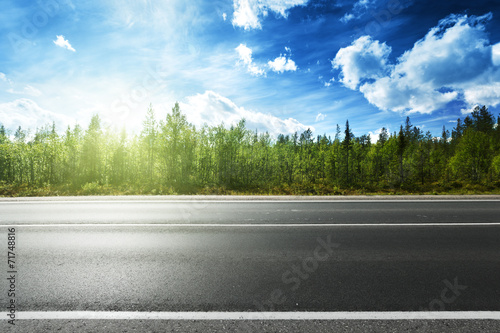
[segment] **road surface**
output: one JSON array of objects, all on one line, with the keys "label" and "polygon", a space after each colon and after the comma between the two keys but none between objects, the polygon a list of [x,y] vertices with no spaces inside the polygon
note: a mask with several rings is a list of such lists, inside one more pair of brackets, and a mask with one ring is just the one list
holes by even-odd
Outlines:
[{"label": "road surface", "polygon": [[[369,313],[446,311],[475,312],[500,311],[500,200],[447,201],[428,200],[420,201],[332,201],[326,200],[260,201],[210,200],[201,201],[140,199],[108,200],[100,198],[96,200],[29,201],[0,201],[1,247],[4,254],[2,271],[5,277],[0,284],[2,309],[8,308],[11,297],[6,297],[10,284],[7,264],[8,228],[15,228],[15,251],[16,329],[51,330],[58,326],[69,331],[130,331],[148,329],[152,331],[173,330],[205,330],[308,331],[341,331],[342,327],[358,331],[386,331],[390,326],[402,330],[442,330],[452,327],[457,331],[480,327],[494,331],[500,328],[498,321],[428,321],[416,320],[366,321],[360,320],[312,321],[268,320],[252,321],[202,321],[51,319],[21,321],[23,313],[149,313],[200,312],[291,313]],[[3,320],[2,325],[14,329]]]}]

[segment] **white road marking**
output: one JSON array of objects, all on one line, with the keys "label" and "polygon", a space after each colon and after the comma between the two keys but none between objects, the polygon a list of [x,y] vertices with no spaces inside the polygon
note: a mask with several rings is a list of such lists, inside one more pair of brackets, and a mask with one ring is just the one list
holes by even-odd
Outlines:
[{"label": "white road marking", "polygon": [[[448,311],[426,312],[421,311],[399,312],[125,312],[59,311],[39,312],[24,311],[16,313],[16,319],[23,320],[500,320],[500,311]],[[5,312],[1,314],[5,321],[9,318]]]},{"label": "white road marking", "polygon": [[81,203],[85,204],[100,203],[115,203],[119,204],[124,203],[183,203],[187,204],[208,203],[385,203],[416,203],[420,202],[424,203],[437,202],[445,202],[449,203],[456,202],[500,202],[500,199],[358,199],[352,199],[348,200],[344,199],[313,199],[309,200],[297,199],[287,199],[277,200],[259,199],[249,200],[245,199],[239,200],[235,199],[223,200],[189,199],[181,200],[177,199],[155,200],[74,200],[36,200],[28,201],[22,200],[18,201],[12,200],[0,200],[0,204],[45,204],[68,203]]},{"label": "white road marking", "polygon": [[471,223],[467,222],[468,223],[375,223],[371,224],[367,223],[351,223],[353,224],[340,223],[336,224],[332,223],[327,224],[315,223],[306,224],[302,223],[281,223],[267,224],[261,223],[247,224],[249,223],[238,224],[230,223],[232,224],[196,223],[146,223],[142,224],[132,223],[125,223],[119,224],[115,223],[87,224],[70,223],[60,224],[2,224],[0,227],[87,227],[172,227],[192,227],[196,228],[207,227],[230,227],[253,228],[273,228],[284,227],[288,228],[295,227],[376,227],[460,227],[493,226],[500,226],[500,222]]}]

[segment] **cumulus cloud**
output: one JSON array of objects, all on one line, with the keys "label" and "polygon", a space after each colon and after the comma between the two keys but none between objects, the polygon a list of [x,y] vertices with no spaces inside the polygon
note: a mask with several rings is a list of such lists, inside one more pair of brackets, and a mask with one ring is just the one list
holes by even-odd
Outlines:
[{"label": "cumulus cloud", "polygon": [[362,92],[367,100],[372,104],[383,110],[429,113],[441,108],[451,101],[461,101],[470,105],[478,103],[494,106],[500,104],[500,46],[490,44],[485,28],[485,23],[492,18],[491,13],[480,17],[463,15],[450,15],[429,31],[425,37],[415,43],[413,48],[403,53],[394,64],[389,64],[390,47],[367,36],[360,37],[349,46],[340,50],[332,62],[333,67],[340,70],[340,81],[348,88]]},{"label": "cumulus cloud", "polygon": [[232,22],[234,26],[242,27],[246,30],[257,29],[262,29],[261,18],[267,16],[270,10],[271,11],[282,17],[286,18],[288,15],[287,11],[291,8],[297,6],[302,6],[307,4],[309,0],[234,0],[233,4],[234,8],[233,18]]},{"label": "cumulus cloud", "polygon": [[241,44],[234,50],[236,50],[239,56],[241,62],[245,65],[246,65],[248,72],[249,72],[253,75],[258,76],[265,75],[265,70],[261,68],[253,63],[252,53],[252,49],[248,48],[245,44]]},{"label": "cumulus cloud", "polygon": [[185,113],[188,120],[198,128],[206,124],[210,126],[216,126],[224,123],[226,126],[235,125],[243,118],[245,118],[247,128],[251,130],[257,129],[260,132],[268,132],[274,136],[281,134],[291,134],[295,132],[302,132],[308,128],[314,129],[303,124],[292,118],[285,119],[281,119],[272,115],[259,112],[251,111],[237,105],[229,99],[218,94],[212,91],[207,91],[204,93],[188,97],[185,103],[180,103],[181,110]]},{"label": "cumulus cloud", "polygon": [[332,62],[334,69],[341,69],[340,80],[343,84],[351,89],[357,88],[362,79],[375,79],[383,77],[388,72],[388,58],[392,49],[385,44],[374,41],[368,36],[362,36],[347,47],[340,49]]},{"label": "cumulus cloud", "polygon": [[252,49],[241,43],[239,46],[235,48],[239,56],[240,62],[245,65],[249,73],[255,76],[265,76],[269,69],[277,73],[282,73],[286,71],[296,71],[297,69],[296,63],[290,58],[291,49],[285,46],[285,49],[289,55],[281,55],[272,61],[268,61],[267,66],[269,68],[265,68],[264,65],[260,66],[255,63],[252,56]]},{"label": "cumulus cloud", "polygon": [[498,43],[492,46],[492,61],[494,66],[500,66],[500,43]]},{"label": "cumulus cloud", "polygon": [[282,73],[285,71],[296,71],[297,69],[295,62],[291,59],[284,56],[280,56],[280,57],[275,58],[275,60],[271,61],[268,62],[268,66],[275,72]]},{"label": "cumulus cloud", "polygon": [[258,5],[258,1],[248,0],[234,0],[234,10],[232,23],[235,26],[243,27],[245,30],[256,29],[260,29],[261,27],[260,21],[258,17],[261,11]]},{"label": "cumulus cloud", "polygon": [[464,96],[466,101],[471,105],[476,102],[482,105],[487,105],[495,107],[500,104],[500,74],[497,69],[496,78],[487,79],[488,84],[478,84],[464,89]]},{"label": "cumulus cloud", "polygon": [[35,102],[33,100],[22,98],[14,101],[0,104],[0,119],[3,125],[8,129],[13,130],[20,126],[24,129],[34,130],[48,124],[56,123],[56,127],[60,130],[64,130],[67,126],[75,123],[75,120],[67,116],[49,111],[42,108]]},{"label": "cumulus cloud", "polygon": [[71,45],[68,40],[65,40],[63,35],[57,35],[57,40],[53,41],[55,45],[64,48],[73,52],[77,52],[76,51]]},{"label": "cumulus cloud", "polygon": [[285,71],[296,71],[297,67],[295,63],[291,58],[291,50],[289,47],[285,47],[285,51],[289,54],[287,55],[280,54],[280,56],[271,61],[268,62],[268,65],[271,70],[278,73],[282,73]]}]

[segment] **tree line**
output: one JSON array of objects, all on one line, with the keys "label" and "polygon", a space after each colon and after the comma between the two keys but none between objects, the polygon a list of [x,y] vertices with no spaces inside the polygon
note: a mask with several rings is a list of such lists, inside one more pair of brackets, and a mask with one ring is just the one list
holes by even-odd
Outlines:
[{"label": "tree line", "polygon": [[[121,193],[146,193],[159,194],[182,193],[249,193],[314,194],[337,194],[351,191],[374,192],[397,190],[414,191],[450,190],[477,185],[486,186],[488,190],[500,188],[500,116],[496,120],[486,107],[476,107],[470,115],[458,120],[451,133],[443,126],[442,136],[438,138],[412,125],[409,116],[398,132],[390,133],[384,127],[374,144],[369,135],[354,136],[347,120],[344,129],[337,125],[335,137],[323,135],[314,136],[310,129],[300,133],[271,137],[269,133],[258,133],[247,128],[244,119],[234,126],[204,126],[198,129],[188,122],[177,103],[164,120],[157,120],[152,105],[148,110],[140,133],[130,135],[124,130],[116,132],[104,127],[98,115],[93,116],[86,130],[78,125],[67,128],[64,134],[58,134],[54,124],[40,128],[32,135],[20,127],[11,135],[0,125],[0,195],[15,195],[19,189],[52,189],[47,193],[82,194],[102,193],[113,189]],[[44,192],[34,191],[34,195]]]}]

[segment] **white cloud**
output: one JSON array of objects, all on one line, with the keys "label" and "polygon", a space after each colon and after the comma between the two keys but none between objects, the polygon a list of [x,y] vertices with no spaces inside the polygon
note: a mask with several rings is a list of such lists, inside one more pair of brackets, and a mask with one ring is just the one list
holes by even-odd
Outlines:
[{"label": "white cloud", "polygon": [[12,80],[9,79],[4,73],[0,72],[0,81],[6,82],[9,86],[12,86],[13,84]]},{"label": "white cloud", "polygon": [[486,79],[486,84],[478,84],[468,87],[464,89],[464,96],[466,101],[471,105],[474,103],[478,103],[482,105],[487,105],[495,107],[500,104],[500,75],[498,75],[494,78]]},{"label": "white cloud", "polygon": [[323,121],[327,116],[327,115],[320,113],[318,113],[317,117],[316,115],[316,120],[315,120],[316,122]]},{"label": "white cloud", "polygon": [[459,83],[469,81],[483,72],[491,65],[491,51],[487,37],[484,31],[484,27],[473,19],[466,16],[457,16],[453,15],[441,21],[437,27],[431,29],[425,37],[417,42],[411,50],[405,52],[399,59],[395,69],[395,74],[406,76],[408,81],[414,81],[417,85],[429,83],[435,88],[445,87]]},{"label": "white cloud", "polygon": [[55,45],[69,50],[73,52],[77,52],[76,51],[71,45],[68,40],[65,40],[63,35],[57,35],[57,40],[55,41],[53,41]]},{"label": "white cloud", "polygon": [[343,23],[346,23],[356,18],[355,17],[352,13],[347,13],[339,20]]},{"label": "white cloud", "polygon": [[32,86],[28,85],[26,85],[23,90],[28,95],[37,97],[42,95],[42,92],[38,89]]},{"label": "white cloud", "polygon": [[356,4],[355,2],[354,8],[358,8],[365,9],[369,7],[374,1],[375,0],[359,0]]},{"label": "white cloud", "polygon": [[232,23],[235,26],[243,27],[245,30],[256,29],[260,29],[261,27],[260,21],[258,17],[261,11],[258,5],[258,1],[250,0],[234,0],[234,10]]},{"label": "white cloud", "polygon": [[498,43],[492,46],[492,61],[494,66],[500,66],[500,43]]},{"label": "white cloud", "polygon": [[188,97],[186,103],[180,103],[181,111],[185,113],[188,120],[198,128],[205,124],[212,126],[216,126],[223,123],[227,126],[231,125],[235,125],[244,117],[246,121],[246,127],[251,130],[257,129],[260,132],[268,132],[274,136],[281,134],[290,134],[296,132],[302,132],[308,128],[315,129],[304,125],[292,118],[285,119],[281,119],[272,115],[259,112],[251,111],[237,105],[229,99],[218,94],[212,91],[207,91],[204,93]]},{"label": "white cloud", "polygon": [[222,15],[223,20],[226,21],[227,19],[227,15],[228,14],[224,13]]},{"label": "white cloud", "polygon": [[23,89],[22,91],[17,91],[12,88],[11,88],[6,91],[12,94],[25,95],[27,95],[37,97],[42,95],[42,92],[38,89],[30,85],[26,85]]},{"label": "white cloud", "polygon": [[362,85],[359,89],[364,95],[367,100],[372,104],[383,110],[390,110],[400,112],[408,111],[411,112],[430,113],[435,110],[445,106],[449,102],[457,98],[457,92],[451,92],[441,93],[428,87],[428,85],[419,86],[415,86],[410,82],[408,83],[404,80],[400,80],[389,77],[384,77],[373,82]]},{"label": "white cloud", "polygon": [[366,11],[370,6],[372,6],[375,1],[376,0],[359,0],[354,4],[353,9],[353,13],[349,13],[349,12],[345,13],[343,17],[339,20],[343,23],[347,23],[350,21],[355,19],[359,19]]},{"label": "white cloud", "polygon": [[259,76],[265,75],[265,70],[261,68],[253,63],[252,53],[252,49],[248,48],[245,44],[240,44],[235,50],[237,51],[241,62],[245,65],[246,65],[247,69],[252,75]]},{"label": "white cloud", "polygon": [[362,36],[347,47],[340,49],[332,62],[334,69],[341,69],[340,81],[345,85],[351,89],[356,89],[362,79],[376,79],[385,75],[387,71],[387,67],[388,57],[391,52],[391,48],[384,43],[380,43],[372,40],[370,36]]},{"label": "white cloud", "polygon": [[240,44],[235,50],[238,52],[240,59],[243,63],[247,65],[252,63],[253,59],[252,58],[252,50],[245,45],[244,44]]},{"label": "white cloud", "polygon": [[309,1],[310,0],[261,0],[262,5],[275,12],[280,14],[281,16],[285,18],[288,16],[287,11],[289,9],[296,6],[302,6],[306,5]]},{"label": "white cloud", "polygon": [[[370,131],[369,130],[368,135],[370,135],[370,140],[372,144],[376,144],[378,142],[379,138],[379,136],[382,132],[383,127],[374,131]],[[387,133],[389,136],[391,132],[390,131],[388,127],[385,127]]]},{"label": "white cloud", "polygon": [[288,16],[287,10],[296,6],[302,6],[307,4],[309,0],[234,0],[233,4],[234,8],[233,18],[232,22],[234,26],[242,27],[246,30],[255,29],[261,29],[262,27],[260,20],[263,17],[267,16],[269,11],[272,11],[285,18]]},{"label": "white cloud", "polygon": [[[462,115],[466,115],[472,113],[475,107],[479,106],[478,105],[474,105],[469,108],[465,108],[461,109],[461,113]],[[456,120],[451,121],[454,122],[456,122]]]},{"label": "white cloud", "polygon": [[6,91],[11,94],[23,95],[27,95],[37,97],[42,95],[42,92],[36,88],[30,85],[26,85],[21,91],[15,90],[15,86],[16,86],[13,81],[8,78],[7,77],[4,73],[0,72],[0,81],[6,82],[10,88],[9,87]]},{"label": "white cloud", "polygon": [[290,58],[291,56],[291,50],[289,47],[285,47],[286,54],[287,52],[288,54],[288,58],[286,55],[280,54],[280,56],[271,61],[268,62],[268,65],[271,70],[278,73],[282,73],[286,71],[296,71],[297,67],[294,61]]},{"label": "white cloud", "polygon": [[324,87],[330,87],[335,80],[334,78],[329,79],[331,80],[326,81],[322,78],[324,78],[323,76],[319,76],[318,79],[319,81],[323,83]]},{"label": "white cloud", "polygon": [[40,127],[48,124],[52,124],[53,120],[56,124],[56,128],[61,131],[65,129],[69,125],[75,124],[75,120],[67,116],[49,111],[42,108],[35,102],[33,100],[22,98],[14,101],[0,104],[0,118],[3,125],[8,129],[13,130],[20,126],[25,130],[29,129],[33,131]]},{"label": "white cloud", "polygon": [[266,76],[268,70],[271,70],[277,73],[282,73],[286,71],[296,71],[298,67],[297,67],[295,62],[290,58],[291,53],[291,49],[288,47],[284,47],[288,55],[281,55],[272,61],[268,61],[267,66],[263,65],[257,65],[254,61],[252,55],[253,52],[251,48],[247,47],[245,44],[241,44],[235,48],[238,54],[239,58],[239,62],[245,65],[248,72],[255,76]]},{"label": "white cloud", "polygon": [[280,56],[280,57],[275,58],[275,60],[271,61],[268,62],[268,66],[275,72],[282,73],[285,71],[296,71],[297,69],[295,62],[291,59],[284,56]]},{"label": "white cloud", "polygon": [[369,131],[368,134],[370,136],[370,140],[372,144],[376,144],[378,140],[378,137],[381,132],[381,128],[375,131],[376,132]]},{"label": "white cloud", "polygon": [[389,64],[390,47],[373,40],[367,36],[360,37],[349,46],[340,50],[333,61],[333,67],[340,70],[340,81],[348,88],[361,91],[370,103],[384,110],[430,113],[455,100],[460,100],[470,105],[478,103],[495,106],[500,104],[500,69],[496,63],[500,61],[500,46],[490,46],[484,23],[492,18],[491,13],[480,17],[461,15],[451,15],[440,21],[439,25],[431,29],[424,38],[416,42],[413,47],[398,58],[396,64]]}]

